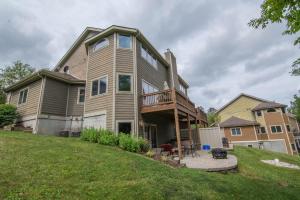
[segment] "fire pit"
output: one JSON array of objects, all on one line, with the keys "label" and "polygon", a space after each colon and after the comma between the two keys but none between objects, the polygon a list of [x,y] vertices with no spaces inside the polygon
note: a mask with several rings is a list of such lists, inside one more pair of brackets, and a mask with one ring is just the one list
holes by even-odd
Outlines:
[{"label": "fire pit", "polygon": [[213,149],[212,150],[212,155],[214,159],[227,159],[227,151],[221,148],[215,148]]}]

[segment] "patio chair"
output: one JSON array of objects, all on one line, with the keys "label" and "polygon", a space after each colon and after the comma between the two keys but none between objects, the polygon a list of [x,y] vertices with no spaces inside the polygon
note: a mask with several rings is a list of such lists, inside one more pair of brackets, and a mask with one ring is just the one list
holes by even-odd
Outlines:
[{"label": "patio chair", "polygon": [[162,148],[164,152],[168,152],[171,156],[172,152],[172,148],[173,148],[171,144],[162,144],[161,143],[160,148]]}]

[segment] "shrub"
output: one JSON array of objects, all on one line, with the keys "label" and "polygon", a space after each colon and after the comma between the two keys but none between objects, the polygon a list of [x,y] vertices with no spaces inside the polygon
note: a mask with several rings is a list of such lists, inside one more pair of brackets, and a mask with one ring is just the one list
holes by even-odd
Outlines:
[{"label": "shrub", "polygon": [[139,138],[138,141],[140,148],[141,152],[148,152],[150,150],[150,146],[149,141],[146,140],[142,138]]},{"label": "shrub", "polygon": [[83,130],[81,135],[81,139],[87,141],[96,143],[98,140],[100,133],[101,132],[97,129],[93,128],[87,128]]},{"label": "shrub", "polygon": [[105,145],[109,145],[113,146],[118,145],[119,141],[119,139],[117,135],[116,135],[112,132],[108,130],[102,129],[100,130],[100,134],[98,138],[98,143]]},{"label": "shrub", "polygon": [[17,109],[14,105],[8,104],[0,104],[0,127],[1,127],[12,124],[14,123],[18,116]]},{"label": "shrub", "polygon": [[120,148],[121,148],[127,151],[134,152],[147,152],[150,148],[149,143],[145,140],[141,138],[138,139],[130,136],[130,135],[122,133],[119,136],[119,144]]},{"label": "shrub", "polygon": [[153,158],[155,154],[152,150],[149,150],[146,154],[147,157]]}]

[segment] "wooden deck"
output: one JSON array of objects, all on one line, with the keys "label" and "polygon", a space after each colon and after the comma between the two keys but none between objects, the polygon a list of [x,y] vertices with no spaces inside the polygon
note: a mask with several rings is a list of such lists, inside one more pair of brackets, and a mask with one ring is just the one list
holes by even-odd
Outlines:
[{"label": "wooden deck", "polygon": [[194,103],[190,101],[187,97],[174,89],[168,89],[170,90],[165,90],[157,92],[142,95],[142,107],[141,112],[144,113],[157,112],[161,111],[168,110],[178,109],[178,111],[188,114],[193,117],[196,118],[197,116],[197,112]]},{"label": "wooden deck", "polygon": [[142,105],[141,112],[142,114],[160,112],[166,111],[173,112],[175,121],[175,126],[177,142],[179,157],[181,159],[183,158],[182,151],[180,131],[180,126],[179,119],[184,120],[187,124],[188,133],[190,142],[191,145],[199,142],[195,141],[193,142],[191,126],[191,122],[195,122],[196,126],[196,130],[198,130],[197,119],[197,111],[194,103],[190,101],[188,97],[182,94],[175,89],[168,89],[170,90],[165,90],[157,92],[142,95]]}]

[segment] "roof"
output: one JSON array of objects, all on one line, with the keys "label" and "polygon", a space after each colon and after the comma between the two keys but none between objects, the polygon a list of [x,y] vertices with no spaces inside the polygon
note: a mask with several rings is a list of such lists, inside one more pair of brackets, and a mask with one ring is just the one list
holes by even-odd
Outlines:
[{"label": "roof", "polygon": [[246,97],[259,101],[264,102],[270,102],[270,101],[263,99],[250,95],[243,93],[242,93],[230,101],[226,104],[216,111],[216,113],[218,113],[223,110],[231,104],[237,100],[241,97],[243,96]]},{"label": "roof", "polygon": [[295,118],[296,120],[296,115],[295,115],[291,113],[287,112],[286,115],[291,118]]},{"label": "roof", "polygon": [[221,125],[219,126],[223,128],[230,127],[238,127],[249,126],[258,125],[260,124],[255,121],[252,121],[243,119],[236,117],[232,116],[232,117],[223,122],[218,125]]},{"label": "roof", "polygon": [[85,29],[72,45],[68,51],[65,54],[59,61],[56,65],[53,71],[57,71],[61,65],[61,64],[65,62],[69,57],[84,40],[89,33],[94,32],[98,33],[102,31],[103,31],[103,29],[91,27],[86,27]]},{"label": "roof", "polygon": [[85,80],[81,80],[71,75],[58,72],[51,71],[44,69],[42,69],[25,78],[10,86],[4,89],[6,90],[3,91],[7,92],[18,89],[19,88],[29,84],[33,82],[42,78],[43,76],[55,79],[61,81],[71,84],[85,84]]},{"label": "roof", "polygon": [[252,109],[252,111],[256,111],[265,109],[274,108],[279,108],[286,107],[286,105],[274,102],[265,102],[258,104],[256,107]]}]

